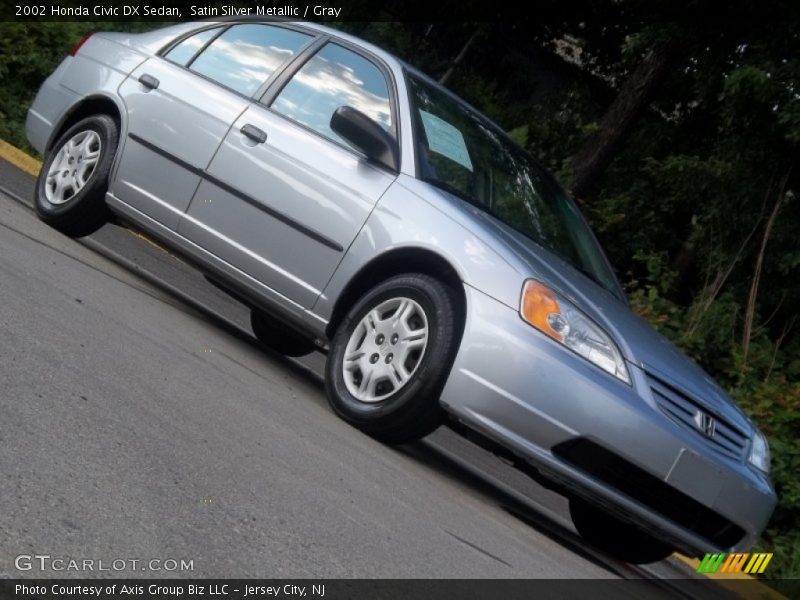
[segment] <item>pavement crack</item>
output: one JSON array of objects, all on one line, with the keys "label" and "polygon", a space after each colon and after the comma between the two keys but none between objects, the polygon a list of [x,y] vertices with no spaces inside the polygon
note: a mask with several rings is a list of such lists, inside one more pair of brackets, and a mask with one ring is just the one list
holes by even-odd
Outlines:
[{"label": "pavement crack", "polygon": [[510,568],[515,568],[511,564],[499,557],[471,542],[443,528],[443,531],[463,544],[494,560],[503,564]]}]

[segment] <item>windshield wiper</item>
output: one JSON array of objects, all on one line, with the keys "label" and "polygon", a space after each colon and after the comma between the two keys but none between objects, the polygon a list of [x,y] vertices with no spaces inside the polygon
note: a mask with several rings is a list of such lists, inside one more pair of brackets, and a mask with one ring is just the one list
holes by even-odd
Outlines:
[{"label": "windshield wiper", "polygon": [[[442,180],[434,178],[426,178],[424,181],[461,199],[473,206],[517,230],[517,228],[509,224],[497,213],[490,207],[473,197],[467,194],[458,188]],[[523,231],[522,233],[527,236]]]},{"label": "windshield wiper", "polygon": [[554,254],[572,265],[572,262],[555,249],[552,248],[539,239],[533,236],[527,231],[503,218],[495,211],[488,206],[473,198],[447,182],[433,178],[428,178],[424,180],[430,184],[454,195],[474,206],[498,220],[505,225],[518,232],[531,241],[542,248]]},{"label": "windshield wiper", "polygon": [[618,296],[609,286],[598,278],[595,274],[583,267],[564,255],[556,249],[531,236],[529,232],[524,231],[503,219],[489,207],[465,193],[461,190],[445,181],[434,178],[425,178],[426,182],[455,196],[497,219],[523,235],[537,245],[561,259],[595,283]]}]

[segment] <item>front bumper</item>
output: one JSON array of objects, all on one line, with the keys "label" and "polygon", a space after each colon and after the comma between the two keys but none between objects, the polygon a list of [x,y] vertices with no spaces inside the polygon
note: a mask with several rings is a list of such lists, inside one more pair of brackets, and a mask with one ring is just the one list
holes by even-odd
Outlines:
[{"label": "front bumper", "polygon": [[[465,284],[468,308],[463,340],[441,398],[444,408],[465,424],[512,451],[569,492],[586,497],[624,518],[653,530],[688,553],[746,549],[753,544],[765,526],[777,501],[769,479],[742,461],[714,452],[701,438],[670,421],[656,405],[643,370],[629,363],[633,384],[629,386],[591,364],[523,322],[516,311]],[[647,489],[644,494],[631,494],[616,477],[604,477],[605,470],[591,471],[577,465],[563,449],[577,446],[605,449],[616,465],[628,465],[628,474]],[[712,536],[698,519],[708,517],[733,525],[726,535]],[[653,489],[675,493],[676,502],[666,506]],[[680,511],[692,509],[698,514],[683,519]]]}]

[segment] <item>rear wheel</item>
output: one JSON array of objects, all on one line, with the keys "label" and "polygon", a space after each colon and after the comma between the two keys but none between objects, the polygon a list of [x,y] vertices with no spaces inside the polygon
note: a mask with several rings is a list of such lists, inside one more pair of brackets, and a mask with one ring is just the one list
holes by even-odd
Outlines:
[{"label": "rear wheel", "polygon": [[118,144],[119,129],[115,121],[107,115],[95,115],[76,123],[62,135],[47,154],[36,184],[34,203],[37,214],[42,220],[63,233],[72,237],[78,237],[91,234],[109,220],[110,214],[105,202],[105,195],[108,188],[108,179]]},{"label": "rear wheel", "polygon": [[579,498],[570,498],[570,513],[574,524],[580,535],[594,546],[621,560],[634,564],[645,564],[660,561],[671,555],[674,550],[672,546],[657,539],[633,525],[618,519],[602,509]]},{"label": "rear wheel", "polygon": [[329,401],[335,412],[345,420],[366,433],[386,443],[399,444],[416,440],[430,433],[442,423],[444,414],[439,404],[439,396],[447,378],[458,343],[458,318],[452,289],[435,278],[420,273],[392,277],[368,292],[355,304],[340,324],[332,341],[326,368],[326,388]]},{"label": "rear wheel", "polygon": [[257,309],[252,309],[251,314],[251,326],[257,339],[266,346],[275,351],[286,356],[297,357],[309,354],[317,348],[314,341],[286,325],[275,317]]}]

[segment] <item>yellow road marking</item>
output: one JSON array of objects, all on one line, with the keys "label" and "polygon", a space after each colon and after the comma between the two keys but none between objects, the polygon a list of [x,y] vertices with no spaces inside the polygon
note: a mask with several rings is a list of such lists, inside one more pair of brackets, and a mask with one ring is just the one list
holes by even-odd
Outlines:
[{"label": "yellow road marking", "polygon": [[[729,573],[723,573],[718,571],[717,573],[703,573],[704,576],[715,580],[717,584],[729,590],[743,598],[752,597],[752,592],[754,588],[758,589],[757,597],[767,600],[788,600],[785,596],[774,590],[758,580],[743,572]],[[690,567],[695,573],[701,561],[675,552],[673,556]],[[749,580],[749,583],[744,587],[735,583],[736,580]]]},{"label": "yellow road marking", "polygon": [[42,166],[42,162],[3,140],[0,140],[0,157],[25,172],[33,176],[37,176]]},{"label": "yellow road marking", "polygon": [[137,231],[131,229],[127,229],[128,233],[133,236],[137,238],[142,240],[160,251],[179,260],[181,260],[160,244],[149,237]]},{"label": "yellow road marking", "polygon": [[[0,140],[0,158],[12,164],[21,170],[33,176],[37,176],[42,166],[42,162],[18,148],[1,139]],[[161,251],[177,259],[178,257],[150,238],[140,233],[129,229],[130,234],[142,240]]]}]

